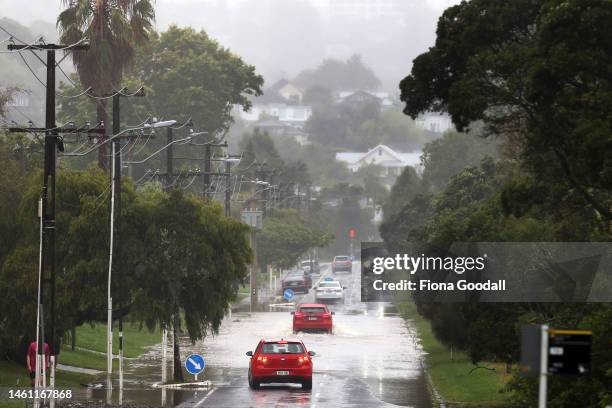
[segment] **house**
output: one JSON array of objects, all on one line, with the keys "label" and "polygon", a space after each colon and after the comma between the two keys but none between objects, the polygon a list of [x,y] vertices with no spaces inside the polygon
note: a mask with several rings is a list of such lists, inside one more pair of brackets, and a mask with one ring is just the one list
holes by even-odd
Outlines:
[{"label": "house", "polygon": [[415,121],[416,125],[420,127],[425,130],[438,133],[443,133],[448,130],[455,128],[449,115],[445,113],[427,112],[426,113],[419,115]]},{"label": "house", "polygon": [[415,168],[420,175],[421,169],[421,162],[420,158],[423,152],[411,152],[409,153],[397,152],[385,145],[379,145],[366,152],[340,152],[336,153],[336,160],[345,163],[351,172],[355,172],[362,167],[369,165],[376,165],[382,167],[385,171],[387,176],[398,176],[404,167],[411,166]]},{"label": "house", "polygon": [[309,144],[308,135],[300,129],[284,123],[275,117],[261,118],[259,121],[253,124],[253,128],[262,130],[273,136],[288,137],[292,138],[301,145],[305,145]]},{"label": "house", "polygon": [[249,112],[245,112],[239,107],[235,107],[235,112],[244,120],[248,122],[255,122],[270,117],[274,117],[284,125],[290,126],[296,128],[301,129],[312,114],[312,106],[302,104],[303,93],[298,87],[284,79],[279,81],[264,91],[263,95],[253,100],[253,105]]},{"label": "house", "polygon": [[394,106],[393,100],[390,97],[388,93],[384,92],[374,92],[359,90],[357,91],[342,91],[338,93],[337,103],[344,103],[356,105],[368,102],[377,102],[383,110],[391,108]]}]

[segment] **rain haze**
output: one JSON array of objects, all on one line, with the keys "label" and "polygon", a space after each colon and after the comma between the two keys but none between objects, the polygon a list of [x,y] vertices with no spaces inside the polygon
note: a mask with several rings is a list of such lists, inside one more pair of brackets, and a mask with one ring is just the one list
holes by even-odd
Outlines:
[{"label": "rain haze", "polygon": [[612,0],[0,0],[0,407],[111,408],[394,408],[470,407],[481,408],[612,407],[612,267],[612,29]]},{"label": "rain haze", "polygon": [[[396,94],[398,82],[409,72],[412,60],[434,43],[437,18],[446,7],[459,2],[455,0],[378,0],[372,1],[304,0],[160,0],[156,2],[156,28],[163,31],[170,25],[189,26],[204,30],[223,45],[240,55],[263,75],[268,85],[284,77],[293,77],[303,69],[314,68],[325,58],[346,59],[354,54],[359,54],[366,65],[371,67],[382,82],[382,90]],[[62,6],[60,1],[35,0],[24,2],[13,0],[4,0],[0,6],[0,16],[16,20],[22,24],[36,27],[48,38]],[[40,22],[48,22],[42,30]]]}]

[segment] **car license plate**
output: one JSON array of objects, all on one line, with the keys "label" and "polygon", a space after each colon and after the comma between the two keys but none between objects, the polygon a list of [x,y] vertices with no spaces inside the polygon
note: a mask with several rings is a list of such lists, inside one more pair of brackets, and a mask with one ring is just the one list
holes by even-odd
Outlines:
[{"label": "car license plate", "polygon": [[308,317],[308,320],[312,321],[317,320],[319,319],[316,317]]},{"label": "car license plate", "polygon": [[287,376],[289,375],[289,371],[277,371],[277,373],[276,371],[277,375],[282,376]]}]

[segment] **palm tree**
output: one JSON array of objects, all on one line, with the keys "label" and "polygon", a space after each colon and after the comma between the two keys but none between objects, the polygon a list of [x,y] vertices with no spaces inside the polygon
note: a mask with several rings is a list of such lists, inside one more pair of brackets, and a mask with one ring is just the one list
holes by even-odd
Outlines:
[{"label": "palm tree", "polygon": [[[84,38],[88,40],[90,47],[89,51],[74,51],[72,58],[82,84],[85,88],[90,87],[96,95],[107,94],[119,88],[125,71],[134,61],[135,46],[144,44],[149,38],[155,16],[152,0],[61,0],[66,9],[58,16],[57,25],[61,33],[60,42],[67,44],[75,43]],[[98,121],[103,121],[108,130],[108,116],[106,110],[106,99],[95,99]],[[108,168],[107,149],[106,147],[98,149],[98,158],[99,166],[104,169]]]}]

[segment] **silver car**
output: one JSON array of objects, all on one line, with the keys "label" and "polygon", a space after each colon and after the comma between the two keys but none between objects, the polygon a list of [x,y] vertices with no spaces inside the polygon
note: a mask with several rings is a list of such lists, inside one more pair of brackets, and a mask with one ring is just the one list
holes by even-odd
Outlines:
[{"label": "silver car", "polygon": [[324,301],[326,300],[338,302],[344,302],[344,287],[337,281],[321,281],[317,286],[315,292],[315,301]]}]

